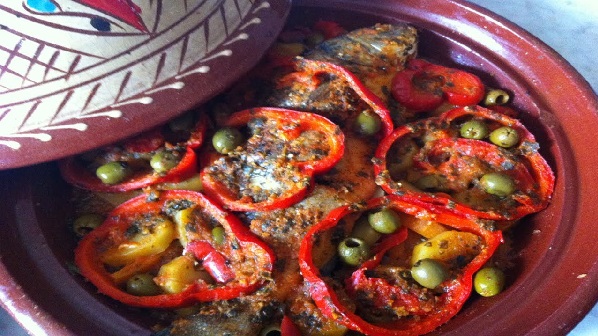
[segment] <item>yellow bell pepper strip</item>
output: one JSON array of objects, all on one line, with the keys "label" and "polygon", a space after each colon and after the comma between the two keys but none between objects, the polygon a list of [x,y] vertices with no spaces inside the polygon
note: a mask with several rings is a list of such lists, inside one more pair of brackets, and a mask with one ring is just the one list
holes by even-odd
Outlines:
[{"label": "yellow bell pepper strip", "polygon": [[[126,202],[111,212],[104,223],[82,238],[75,252],[75,262],[83,276],[96,286],[99,292],[131,306],[154,308],[173,308],[187,306],[197,302],[231,299],[254,292],[267,282],[275,260],[272,250],[245,227],[239,219],[200,193],[192,191],[163,191],[157,196],[141,195]],[[124,277],[150,272],[157,284],[166,283],[166,288],[161,292],[145,296],[130,294],[126,289]],[[178,230],[172,219],[176,212],[193,209],[183,230]],[[222,236],[213,238],[212,228],[216,226],[223,229]],[[203,269],[214,279],[208,280],[200,276]],[[181,235],[186,235],[183,245],[179,242]],[[177,271],[181,265],[190,269]],[[171,279],[177,274],[181,274],[181,279]]]},{"label": "yellow bell pepper strip", "polygon": [[[399,197],[394,195],[369,200],[365,206],[348,205],[335,209],[323,220],[310,229],[302,242],[299,252],[301,272],[309,286],[311,297],[324,315],[342,325],[366,335],[387,336],[406,336],[419,335],[431,332],[457,314],[471,293],[473,274],[485,264],[502,241],[502,232],[493,231],[459,212],[440,206],[423,202],[416,197]],[[314,263],[313,248],[321,232],[335,230],[346,216],[381,208],[388,208],[414,216],[432,219],[454,229],[475,234],[481,238],[479,253],[471,258],[467,264],[454,267],[445,280],[432,291],[424,288],[408,277],[380,275],[385,272],[378,269],[387,252],[392,248],[402,243],[407,237],[406,227],[384,237],[372,248],[371,256],[344,279],[332,280],[337,275],[325,276]],[[344,287],[345,294],[342,300],[337,291],[339,284]],[[365,311],[356,310],[348,307],[365,305]],[[377,321],[363,317],[362,313],[377,317]],[[396,315],[383,319],[382,315],[391,315],[390,311],[395,311]],[[354,304],[347,304],[348,297]],[[339,270],[336,274],[348,274]]]}]

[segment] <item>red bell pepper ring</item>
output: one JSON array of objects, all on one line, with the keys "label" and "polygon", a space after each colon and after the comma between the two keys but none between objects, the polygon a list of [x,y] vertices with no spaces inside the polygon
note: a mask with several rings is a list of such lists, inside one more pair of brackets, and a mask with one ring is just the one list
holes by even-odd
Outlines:
[{"label": "red bell pepper ring", "polygon": [[[276,257],[270,247],[249,231],[237,217],[225,211],[218,205],[202,194],[197,192],[181,190],[162,191],[157,199],[149,199],[147,195],[142,195],[125,202],[110,213],[104,223],[82,238],[75,251],[75,262],[81,274],[98,288],[99,292],[130,306],[153,308],[174,308],[186,306],[199,302],[233,299],[256,291],[267,281],[266,277],[272,270]],[[128,243],[128,235],[134,223],[167,213],[169,204],[182,204],[196,209],[200,214],[197,220],[193,220],[187,225],[188,253],[201,255],[206,269],[215,276],[218,283],[208,284],[202,281],[197,281],[187,286],[182,292],[171,294],[162,294],[147,296],[138,296],[127,293],[122,284],[116,282],[110,269],[104,263],[106,253],[111,249]],[[225,232],[225,242],[213,243],[212,248],[205,248],[212,234],[206,227],[206,217],[212,223],[222,226]]]},{"label": "red bell pepper ring", "polygon": [[191,147],[187,147],[183,156],[177,166],[169,170],[167,174],[161,175],[146,171],[140,171],[135,173],[124,182],[112,185],[103,183],[92,171],[87,170],[79,160],[75,157],[70,157],[60,161],[59,166],[63,177],[66,181],[75,186],[84,189],[100,192],[123,192],[140,189],[155,184],[171,182],[180,182],[193,176],[197,171],[197,159],[196,154]]},{"label": "red bell pepper ring", "polygon": [[345,86],[353,90],[364,103],[370,107],[371,111],[379,117],[381,122],[381,129],[378,135],[378,139],[388,136],[394,128],[394,125],[389,111],[384,102],[363,84],[358,77],[343,67],[332,63],[323,61],[298,58],[295,65],[296,71],[285,76],[279,81],[278,86],[283,87],[295,83],[302,83],[305,87],[304,89],[309,92],[314,90],[320,85],[321,81],[320,77],[325,74],[333,75],[335,77],[346,82]]},{"label": "red bell pepper ring", "polygon": [[[408,336],[425,334],[432,331],[449,320],[459,312],[472,292],[472,275],[487,262],[502,241],[502,232],[486,230],[482,225],[461,213],[452,209],[423,202],[416,197],[399,197],[394,194],[389,196],[371,199],[364,207],[346,206],[335,209],[323,220],[309,230],[301,244],[299,254],[301,272],[309,286],[311,297],[325,316],[351,329],[367,335],[386,336]],[[416,311],[418,318],[400,318],[394,321],[377,324],[367,321],[354,312],[341,301],[333,288],[320,273],[319,269],[313,262],[312,250],[319,233],[334,228],[346,215],[382,207],[388,207],[423,219],[432,219],[455,229],[475,234],[482,238],[483,246],[480,252],[454,277],[448,279],[439,285],[442,291],[432,309],[428,312]],[[359,286],[368,287],[382,297],[389,295],[386,300],[396,300],[391,294],[401,293],[401,288],[395,288],[386,280],[379,278],[369,278],[368,272],[380,263],[386,251],[402,242],[406,237],[406,229],[403,228],[380,242],[373,251],[374,256],[362,264],[347,280],[345,285],[349,292]],[[408,293],[403,292],[404,298],[408,298]]]},{"label": "red bell pepper ring", "polygon": [[[331,168],[342,158],[344,151],[344,135],[336,124],[319,115],[306,112],[301,112],[279,108],[256,108],[233,113],[223,126],[241,128],[256,120],[263,120],[275,129],[268,129],[262,133],[276,132],[274,139],[264,138],[261,133],[248,139],[245,147],[252,145],[241,154],[233,153],[215,160],[201,171],[203,191],[231,211],[265,211],[287,207],[298,202],[304,198],[314,185],[313,180],[314,175],[325,172]],[[251,195],[242,195],[240,189],[252,190],[260,189],[254,193],[270,192],[260,185],[241,185],[239,180],[233,179],[234,173],[224,173],[229,161],[234,162],[241,162],[233,169],[242,170],[257,164],[261,170],[255,174],[266,180],[260,183],[276,182],[285,185],[279,191],[273,192],[263,199],[257,199]],[[314,144],[298,145],[299,149],[293,145],[293,141],[298,139],[305,132],[316,132],[322,135],[318,143],[322,145],[319,153],[310,154]],[[286,153],[294,151],[308,151],[308,158],[303,158],[299,155],[290,156]],[[292,171],[293,176],[282,178],[275,174]]]},{"label": "red bell pepper ring", "polygon": [[391,88],[391,92],[394,98],[401,104],[407,108],[417,112],[431,110],[439,106],[445,101],[451,104],[462,106],[478,104],[483,98],[485,93],[485,88],[482,82],[477,76],[465,71],[433,64],[420,59],[410,60],[405,70],[397,72],[392,81]]},{"label": "red bell pepper ring", "polygon": [[[501,221],[518,219],[526,215],[540,211],[548,205],[554,188],[555,177],[550,167],[538,151],[539,146],[534,137],[519,121],[508,116],[482,107],[459,107],[446,112],[437,118],[430,118],[397,128],[392,135],[384,139],[376,150],[374,162],[374,170],[377,177],[377,182],[387,193],[416,196],[426,202],[450,207],[473,217]],[[419,174],[443,176],[443,191],[427,191],[416,189],[401,181],[394,181],[389,172],[388,159],[396,154],[389,153],[394,143],[412,137],[426,142],[413,157],[413,170]],[[492,206],[473,206],[452,196],[459,188],[452,186],[474,184],[485,172],[470,168],[474,161],[482,162],[486,169],[509,176],[515,182],[516,190],[513,194],[495,200]],[[459,121],[471,117],[496,126],[507,126],[516,130],[520,139],[517,145],[507,149],[501,148],[484,140],[464,139],[459,136]]]},{"label": "red bell pepper ring", "polygon": [[347,293],[353,297],[357,297],[357,293],[362,292],[368,293],[374,303],[374,308],[380,308],[386,306],[389,298],[393,298],[392,306],[400,307],[408,311],[412,315],[427,315],[433,307],[429,304],[422,303],[418,293],[411,292],[400,286],[389,283],[389,281],[385,279],[367,276],[367,271],[374,268],[379,265],[387,251],[403,242],[407,237],[407,228],[403,227],[390,237],[383,240],[376,248],[373,252],[373,257],[362,264],[346,281],[345,285]]},{"label": "red bell pepper ring", "polygon": [[[122,192],[134,190],[157,184],[171,182],[179,182],[190,178],[197,173],[197,158],[194,150],[202,144],[207,126],[207,120],[203,113],[186,141],[169,147],[180,148],[181,158],[177,165],[166,172],[161,174],[153,171],[148,165],[147,169],[136,171],[122,182],[115,184],[105,184],[96,176],[95,171],[88,169],[85,162],[75,156],[67,158],[58,163],[63,177],[66,181],[80,188],[100,192]],[[140,156],[151,153],[165,147],[166,139],[161,129],[157,128],[125,141],[121,146],[124,151],[125,155]],[[110,146],[105,149],[106,155],[109,159],[112,155],[115,161],[119,161],[119,157],[124,155],[118,152],[111,153],[116,146]]]}]

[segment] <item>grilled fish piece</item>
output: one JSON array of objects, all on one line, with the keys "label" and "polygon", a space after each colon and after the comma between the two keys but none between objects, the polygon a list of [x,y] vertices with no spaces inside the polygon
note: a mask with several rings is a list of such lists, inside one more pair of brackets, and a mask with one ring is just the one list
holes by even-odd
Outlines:
[{"label": "grilled fish piece", "polygon": [[321,60],[337,64],[345,67],[358,76],[364,76],[373,71],[377,73],[391,71],[404,68],[405,62],[410,59],[415,57],[417,53],[417,31],[414,27],[406,25],[376,24],[372,27],[357,29],[335,38],[327,40],[318,45],[312,50],[307,52],[304,57],[316,60]]},{"label": "grilled fish piece", "polygon": [[293,69],[273,68],[267,63],[253,70],[225,95],[220,98],[236,110],[262,106],[272,106],[320,113],[342,126],[342,120],[338,114],[350,115],[360,112],[367,107],[345,81],[331,74],[317,74],[315,78],[309,80],[301,60],[308,59],[329,62],[343,67],[353,74],[390,109],[397,109],[396,114],[402,113],[401,108],[390,95],[390,87],[392,79],[396,72],[404,69],[407,61],[416,57],[418,44],[417,30],[413,26],[403,25],[378,24],[372,27],[358,29],[332,39],[327,40],[307,51],[296,61]]},{"label": "grilled fish piece", "polygon": [[372,27],[357,29],[335,38],[325,41],[303,56],[309,59],[326,61],[343,66],[359,77],[370,90],[387,102],[389,98],[386,88],[390,87],[391,79],[397,71],[404,69],[405,65],[408,60],[416,57],[417,53],[418,38],[417,31],[414,27],[407,25],[376,24]]},{"label": "grilled fish piece", "polygon": [[241,336],[251,336],[258,335],[262,326],[270,324],[272,320],[281,319],[281,306],[275,302],[268,303],[260,302],[253,302],[249,304],[236,301],[230,302],[222,301],[213,303],[202,308],[199,313],[175,321],[170,328],[156,335],[163,336],[192,336],[203,335],[224,336],[228,335]]}]

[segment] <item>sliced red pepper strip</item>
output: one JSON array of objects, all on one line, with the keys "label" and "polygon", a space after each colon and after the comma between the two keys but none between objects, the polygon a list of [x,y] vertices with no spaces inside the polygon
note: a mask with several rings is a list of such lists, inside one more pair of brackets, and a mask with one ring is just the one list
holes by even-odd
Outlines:
[{"label": "sliced red pepper strip", "polygon": [[[471,293],[473,274],[485,264],[502,241],[501,231],[491,231],[461,213],[445,207],[428,204],[415,197],[401,197],[390,195],[370,200],[364,207],[345,206],[334,210],[323,220],[310,229],[302,242],[299,252],[301,273],[309,284],[310,293],[316,304],[326,316],[351,329],[367,335],[398,336],[420,335],[434,330],[457,314]],[[441,284],[442,292],[432,310],[426,313],[418,312],[418,318],[400,318],[393,322],[376,324],[366,321],[342,303],[335,291],[327,282],[313,262],[312,250],[319,233],[334,228],[344,216],[355,212],[387,207],[418,217],[432,219],[450,227],[475,234],[483,239],[483,247],[478,255],[464,267],[456,277],[450,278]],[[404,229],[392,235],[378,245],[373,258],[365,262],[348,280],[348,287],[359,285],[363,280],[382,287],[373,287],[381,295],[392,294],[391,285],[383,279],[370,278],[366,276],[368,270],[378,265],[385,252],[405,239],[406,231]],[[395,300],[391,296],[387,300]]]},{"label": "sliced red pepper strip", "polygon": [[[212,161],[201,173],[204,192],[220,202],[229,210],[238,211],[265,211],[287,207],[303,199],[313,185],[313,175],[328,171],[341,159],[344,152],[344,136],[339,127],[324,117],[315,114],[278,108],[255,108],[234,113],[223,126],[241,128],[255,121],[263,122],[263,129],[249,138],[241,152],[234,152]],[[237,170],[244,178],[235,178]],[[247,180],[247,171],[252,172]]]},{"label": "sliced red pepper strip", "polygon": [[358,77],[343,67],[332,63],[323,61],[298,58],[295,64],[296,72],[291,73],[282,78],[278,84],[279,87],[290,86],[297,83],[301,84],[303,90],[309,92],[315,90],[321,83],[321,76],[326,74],[331,75],[345,82],[343,87],[347,87],[354,91],[358,96],[381,120],[381,130],[378,137],[381,138],[389,135],[394,128],[393,122],[389,111],[381,99],[368,89],[361,81]]},{"label": "sliced red pepper strip", "polygon": [[201,261],[203,266],[215,280],[221,283],[226,283],[234,279],[235,276],[233,271],[229,267],[227,259],[207,241],[201,241],[195,240],[187,243],[186,249],[194,255],[196,259]]},{"label": "sliced red pepper strip", "polygon": [[301,333],[299,329],[290,318],[286,315],[284,315],[281,324],[281,328],[280,332],[281,336],[301,336]]},{"label": "sliced red pepper strip", "polygon": [[[116,300],[132,306],[154,308],[173,308],[185,306],[198,302],[231,299],[254,292],[264,284],[268,275],[272,271],[275,258],[273,251],[263,242],[249,231],[238,218],[226,211],[202,194],[191,191],[176,190],[161,192],[158,199],[150,200],[147,195],[142,195],[125,202],[110,213],[104,223],[83,238],[75,250],[75,262],[81,274],[97,287],[98,291]],[[147,296],[138,296],[130,294],[111,276],[114,270],[105,264],[106,254],[119,246],[135,243],[128,240],[131,231],[137,225],[157,216],[168,216],[167,212],[178,207],[194,207],[194,217],[185,227],[189,253],[200,255],[204,262],[204,267],[213,273],[218,283],[210,284],[199,280],[189,285],[181,292],[173,294],[162,294]],[[225,232],[225,241],[220,243],[212,242],[211,247],[206,247],[211,238],[211,232],[208,225],[221,225]]]},{"label": "sliced red pepper strip", "polygon": [[[162,174],[154,172],[148,164],[146,168],[136,171],[123,182],[115,184],[105,184],[96,176],[95,171],[87,168],[87,164],[75,156],[67,158],[58,163],[63,177],[66,181],[80,188],[100,192],[122,192],[139,189],[155,184],[171,182],[179,182],[189,178],[197,173],[197,159],[194,149],[200,146],[204,138],[207,126],[207,118],[202,114],[190,135],[184,142],[174,145],[167,145],[171,147],[177,147],[182,156],[178,164],[167,172]],[[118,146],[111,146],[106,148],[106,157],[114,156],[114,161],[119,161],[122,156],[142,156],[165,148],[166,138],[161,129],[157,128],[126,141],[119,147],[123,149],[111,154],[112,149]]]},{"label": "sliced red pepper strip", "polygon": [[451,104],[462,106],[478,104],[483,98],[485,93],[485,88],[482,82],[477,76],[465,71],[433,64],[420,59],[416,59],[409,62],[406,69],[398,72],[393,79],[391,86],[391,91],[394,98],[400,103],[409,109],[417,112],[422,111],[431,110],[441,105],[445,100]]},{"label": "sliced red pepper strip", "polygon": [[[447,206],[474,217],[495,220],[514,220],[541,210],[548,205],[554,188],[554,174],[538,150],[539,146],[532,134],[517,120],[482,107],[461,107],[446,112],[437,118],[430,118],[397,128],[392,134],[381,142],[375,154],[374,167],[378,183],[388,194],[415,195],[425,202]],[[423,143],[412,157],[413,163],[409,170],[420,175],[433,175],[442,177],[442,184],[438,191],[424,191],[410,186],[415,181],[393,179],[389,170],[389,159],[397,156],[392,150],[394,144],[411,138]],[[518,145],[505,149],[501,148],[485,140],[479,140],[460,138],[459,127],[461,120],[472,118],[493,125],[492,127],[507,126],[516,130],[520,139]],[[475,200],[478,204],[474,205],[454,196],[461,192],[480,189],[473,189],[482,174],[493,172],[509,175],[516,185],[516,193],[500,198],[482,192]],[[483,197],[488,199],[488,204],[480,203]]]}]

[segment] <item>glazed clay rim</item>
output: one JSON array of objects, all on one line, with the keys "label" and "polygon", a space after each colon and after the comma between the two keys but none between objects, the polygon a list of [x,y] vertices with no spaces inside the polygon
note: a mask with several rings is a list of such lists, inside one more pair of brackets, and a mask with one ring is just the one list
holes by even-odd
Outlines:
[{"label": "glazed clay rim", "polygon": [[[539,213],[540,221],[554,221],[558,223],[552,240],[545,245],[544,258],[538,261],[533,273],[526,279],[519,279],[517,290],[511,295],[500,298],[500,302],[519,302],[516,306],[501,307],[500,303],[486,311],[487,316],[500,316],[500,323],[488,325],[489,317],[480,322],[481,317],[473,317],[467,324],[484,323],[484,335],[506,334],[545,335],[547,331],[566,334],[589,312],[598,300],[598,288],[594,285],[598,280],[598,252],[593,249],[594,235],[588,234],[598,219],[595,213],[589,211],[598,201],[598,184],[590,168],[598,165],[598,156],[587,147],[586,139],[591,139],[598,126],[598,98],[585,79],[553,49],[520,27],[481,7],[461,1],[453,1],[459,5],[471,8],[473,12],[487,17],[488,30],[495,29],[501,40],[510,39],[518,50],[519,62],[512,66],[525,69],[527,64],[534,64],[534,71],[526,70],[525,75],[529,77],[532,85],[548,78],[549,82],[541,86],[547,90],[541,94],[542,100],[537,102],[540,111],[539,120],[554,132],[559,144],[553,143],[549,149],[555,157],[561,156],[564,163],[556,172],[562,181],[557,181],[554,203],[560,207],[560,218],[547,218],[546,213]],[[583,153],[575,152],[573,148],[582,149]]]}]

